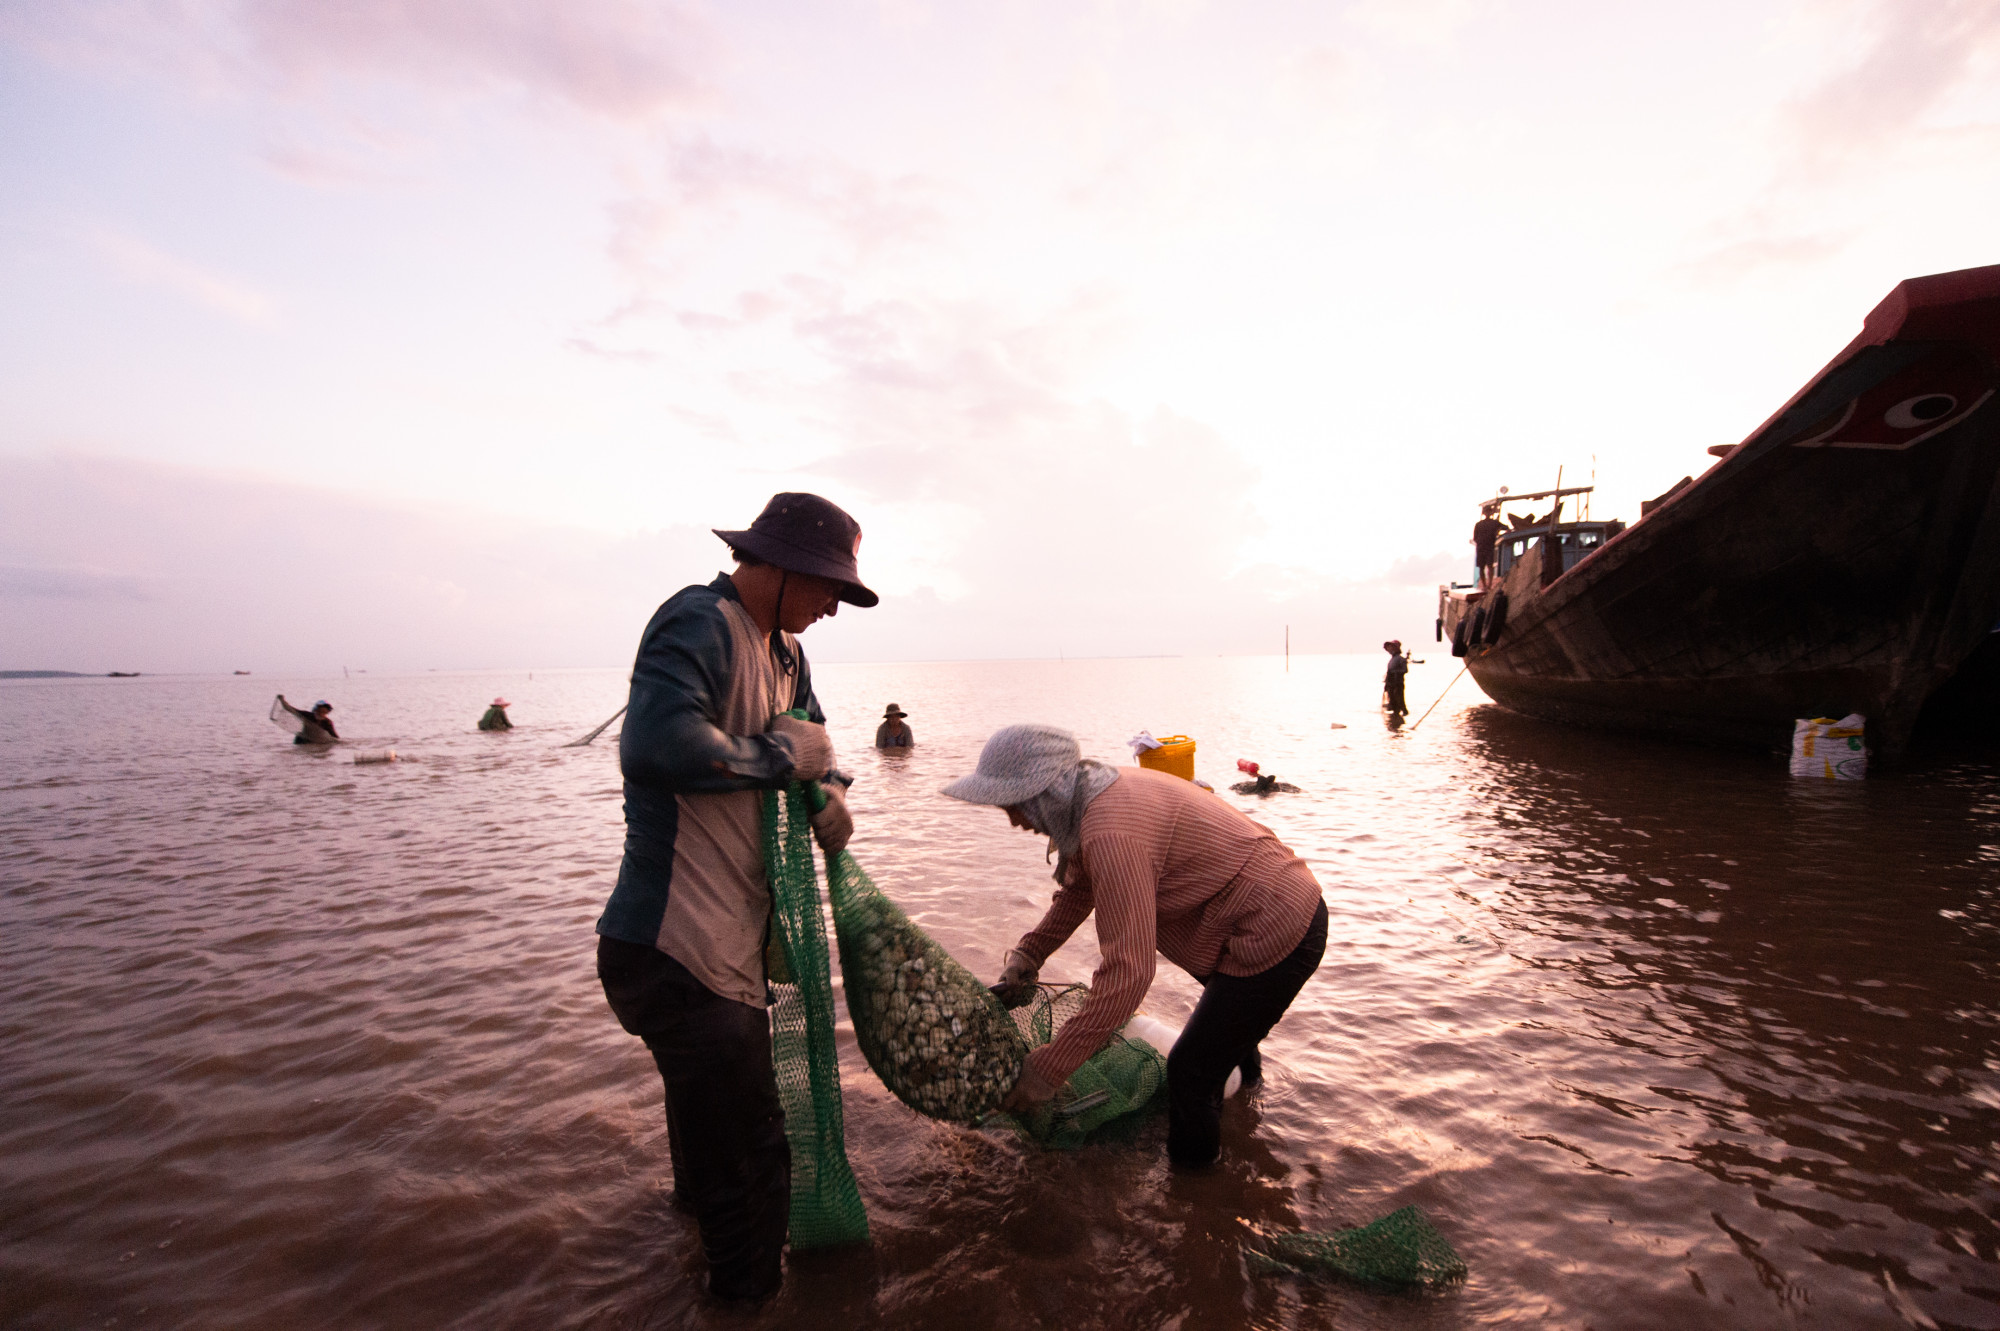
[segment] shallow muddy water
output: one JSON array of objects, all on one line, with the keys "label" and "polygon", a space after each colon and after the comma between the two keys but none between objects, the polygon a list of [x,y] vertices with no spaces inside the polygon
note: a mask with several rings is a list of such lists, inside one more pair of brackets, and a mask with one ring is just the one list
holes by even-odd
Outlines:
[{"label": "shallow muddy water", "polygon": [[[607,1012],[594,976],[592,927],[616,871],[622,831],[614,726],[591,748],[561,748],[623,701],[622,672],[289,679],[61,680],[0,684],[0,1322],[23,1327],[1445,1327],[1511,1325],[1582,1328],[2000,1326],[2000,1064],[1995,1007],[2000,904],[2000,762],[1954,757],[1859,785],[1795,784],[1779,759],[1557,730],[1498,711],[1465,680],[1415,733],[1387,730],[1377,707],[1379,660],[1331,658],[925,664],[820,667],[818,686],[855,785],[856,857],[952,954],[986,975],[1052,890],[1040,842],[936,793],[999,724],[1042,719],[1075,728],[1091,755],[1120,760],[1134,731],[1195,735],[1200,776],[1225,787],[1245,757],[1301,789],[1265,800],[1229,794],[1309,860],[1333,919],[1324,964],[1266,1045],[1267,1087],[1227,1114],[1222,1166],[1197,1176],[1167,1170],[1158,1121],[1119,1141],[1062,1154],[920,1119],[888,1097],[841,1032],[849,1148],[875,1230],[872,1249],[796,1254],[781,1298],[749,1315],[706,1306],[692,1224],[673,1208],[657,1073]],[[1356,1225],[1411,1202],[1423,1206],[1471,1268],[1463,1288],[1413,1299],[1251,1274],[1241,1244],[1256,1232]],[[328,696],[348,744],[296,750],[264,715],[277,688],[297,702]],[[919,747],[884,757],[866,746],[885,702],[907,709]],[[1178,1023],[1198,988],[1164,964],[1146,1009]],[[514,698],[515,732],[481,735],[472,724],[497,690]],[[1095,955],[1086,926],[1046,974],[1087,979]],[[1419,712],[1452,675],[1441,653],[1412,677]],[[406,761],[356,767],[353,751],[394,746]]]}]

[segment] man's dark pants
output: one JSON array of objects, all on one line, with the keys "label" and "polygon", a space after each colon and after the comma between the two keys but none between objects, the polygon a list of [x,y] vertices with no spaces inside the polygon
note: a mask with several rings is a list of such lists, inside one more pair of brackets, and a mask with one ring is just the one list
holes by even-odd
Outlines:
[{"label": "man's dark pants", "polygon": [[1407,712],[1405,700],[1405,679],[1401,676],[1390,676],[1385,681],[1385,690],[1387,694],[1387,709],[1391,712]]},{"label": "man's dark pants", "polygon": [[1204,992],[1168,1058],[1167,1083],[1169,1110],[1168,1156],[1174,1164],[1196,1166],[1212,1163],[1220,1152],[1220,1117],[1227,1078],[1232,1070],[1241,1067],[1246,1085],[1261,1078],[1260,1041],[1269,1033],[1318,966],[1325,949],[1329,916],[1322,900],[1303,939],[1287,957],[1259,974],[1239,978],[1217,973],[1202,980]]},{"label": "man's dark pants", "polygon": [[753,1299],[773,1293],[781,1282],[790,1197],[791,1159],[774,1072],[768,1011],[722,997],[707,988],[682,965],[655,948],[611,938],[599,938],[598,973],[611,1007],[624,1029],[645,1041],[662,1075],[677,1200],[693,1210],[710,1268],[710,1292],[725,1299]]}]

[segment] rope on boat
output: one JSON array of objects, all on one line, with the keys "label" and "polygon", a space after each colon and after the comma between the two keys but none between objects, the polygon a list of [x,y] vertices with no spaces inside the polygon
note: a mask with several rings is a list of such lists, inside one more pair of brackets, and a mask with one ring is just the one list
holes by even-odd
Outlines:
[{"label": "rope on boat", "polygon": [[1440,693],[1438,697],[1418,720],[1409,727],[1409,733],[1413,733],[1431,713],[1443,699],[1450,690],[1466,672],[1469,667],[1469,660],[1448,685],[1446,689]]}]

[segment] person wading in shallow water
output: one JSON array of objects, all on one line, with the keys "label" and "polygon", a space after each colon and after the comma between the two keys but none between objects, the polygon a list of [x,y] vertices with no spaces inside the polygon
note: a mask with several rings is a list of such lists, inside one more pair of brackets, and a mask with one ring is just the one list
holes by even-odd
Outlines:
[{"label": "person wading in shallow water", "polygon": [[512,729],[513,725],[506,713],[506,708],[512,704],[503,697],[496,697],[492,702],[477,724],[477,728],[482,731],[495,731]]},{"label": "person wading in shallow water", "polygon": [[1156,950],[1200,981],[1204,993],[1168,1057],[1169,1159],[1179,1166],[1204,1166],[1220,1155],[1220,1112],[1229,1073],[1240,1067],[1246,1088],[1261,1079],[1260,1043],[1286,1011],[1323,956],[1329,920],[1320,887],[1308,867],[1269,830],[1194,784],[1165,773],[1083,760],[1075,737],[1050,725],[1006,727],[988,738],[974,773],[942,788],[948,797],[1002,807],[1013,825],[1048,837],[1058,854],[1056,895],[1044,918],[1011,949],[995,992],[1010,1007],[1032,1002],[1040,967],[1094,911],[1101,962],[1090,979],[1091,997],[1050,1043],[1033,1051],[1005,1108],[1024,1113],[1047,1099],[1133,1016],[1156,974]]},{"label": "person wading in shallow water", "polygon": [[879,749],[912,747],[914,743],[913,732],[903,719],[908,715],[893,701],[885,708],[884,718],[876,731],[875,746]]},{"label": "person wading in shallow water", "polygon": [[[659,607],[641,638],[620,745],[627,833],[618,880],[598,925],[598,973],[610,1006],[624,1029],[645,1041],[663,1079],[676,1205],[693,1212],[708,1263],[710,1293],[727,1300],[762,1300],[779,1289],[788,1221],[791,1160],[773,1067],[765,963],[772,905],[762,847],[761,799],[794,780],[824,780],[829,802],[812,821],[816,838],[829,853],[843,848],[852,830],[831,744],[796,635],[845,604],[872,608],[879,600],[857,577],[860,528],[846,512],[816,494],[780,493],[747,530],[715,532],[729,545],[737,568],[706,585],[685,588]],[[782,715],[802,707],[809,721]]]},{"label": "person wading in shallow water", "polygon": [[1407,715],[1408,710],[1405,699],[1405,684],[1410,660],[1403,654],[1401,640],[1389,640],[1382,645],[1390,655],[1384,679],[1385,709],[1393,716]]},{"label": "person wading in shallow water", "polygon": [[292,741],[296,744],[326,744],[335,742],[340,738],[330,718],[331,704],[323,700],[316,702],[310,714],[291,706],[280,693],[276,699],[282,707],[300,722],[300,729]]}]

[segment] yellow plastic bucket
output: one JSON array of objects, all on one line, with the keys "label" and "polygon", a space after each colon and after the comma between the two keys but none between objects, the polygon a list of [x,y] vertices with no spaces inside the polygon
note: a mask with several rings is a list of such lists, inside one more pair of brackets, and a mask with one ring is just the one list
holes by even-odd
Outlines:
[{"label": "yellow plastic bucket", "polygon": [[1179,735],[1159,738],[1160,747],[1140,752],[1138,762],[1141,767],[1164,772],[1191,782],[1195,780],[1195,762],[1196,742],[1188,736]]}]

